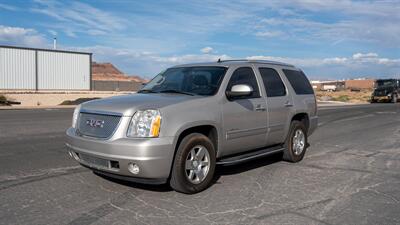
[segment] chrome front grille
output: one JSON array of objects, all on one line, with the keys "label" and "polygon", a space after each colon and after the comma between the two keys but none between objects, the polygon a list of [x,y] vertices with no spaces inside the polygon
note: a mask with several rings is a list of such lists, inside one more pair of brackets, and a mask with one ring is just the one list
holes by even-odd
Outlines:
[{"label": "chrome front grille", "polygon": [[78,123],[77,131],[78,135],[82,136],[86,136],[98,138],[109,138],[114,132],[117,129],[121,116],[113,115],[108,115],[89,113],[81,112],[79,116]]}]

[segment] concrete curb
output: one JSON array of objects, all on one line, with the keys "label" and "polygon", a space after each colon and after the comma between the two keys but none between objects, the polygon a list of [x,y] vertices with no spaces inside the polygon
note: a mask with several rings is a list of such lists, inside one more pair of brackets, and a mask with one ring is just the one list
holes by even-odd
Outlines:
[{"label": "concrete curb", "polygon": [[317,102],[317,105],[319,108],[324,107],[329,108],[329,107],[346,106],[351,106],[364,105],[368,105],[371,103],[346,103],[338,102],[332,103],[334,102],[330,103],[323,103]]}]

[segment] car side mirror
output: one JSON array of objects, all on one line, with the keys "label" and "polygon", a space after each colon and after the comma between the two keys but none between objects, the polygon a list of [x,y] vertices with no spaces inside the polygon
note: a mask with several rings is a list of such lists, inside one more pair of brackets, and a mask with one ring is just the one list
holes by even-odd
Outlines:
[{"label": "car side mirror", "polygon": [[230,91],[226,91],[226,95],[228,98],[229,99],[238,97],[242,97],[251,95],[253,93],[253,89],[251,86],[244,84],[233,85]]}]

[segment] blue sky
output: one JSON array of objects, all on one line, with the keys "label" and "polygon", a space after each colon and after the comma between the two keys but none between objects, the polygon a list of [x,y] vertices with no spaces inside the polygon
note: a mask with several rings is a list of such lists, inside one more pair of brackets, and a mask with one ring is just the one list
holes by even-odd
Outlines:
[{"label": "blue sky", "polygon": [[52,1],[36,0],[32,1],[18,0],[8,1],[0,0],[0,44],[46,48],[51,48],[54,35],[58,40],[58,48],[93,52],[95,61],[113,63],[126,73],[150,78],[166,67],[182,63],[212,61],[222,58],[226,59],[235,58],[264,59],[282,61],[294,64],[302,68],[310,78],[329,79],[337,79],[363,77],[400,77],[400,0],[367,1],[343,0],[309,0],[305,1],[295,0],[268,0],[218,1],[205,0],[199,1],[127,1],[123,0],[109,1],[102,0],[94,1]]}]

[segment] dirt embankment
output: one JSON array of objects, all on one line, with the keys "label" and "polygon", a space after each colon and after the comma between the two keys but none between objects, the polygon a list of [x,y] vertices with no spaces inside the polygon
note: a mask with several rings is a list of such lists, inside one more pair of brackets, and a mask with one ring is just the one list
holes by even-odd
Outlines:
[{"label": "dirt embankment", "polygon": [[2,95],[8,100],[20,103],[19,106],[35,107],[36,106],[56,106],[61,104],[68,105],[76,103],[77,104],[81,103],[81,100],[87,99],[92,99],[109,97],[113,96],[127,94],[131,92],[92,92],[88,91],[86,92],[75,93],[73,92],[60,93],[54,92],[56,93],[46,92],[38,92],[34,93],[30,92],[22,93],[10,93],[0,94],[0,96]]},{"label": "dirt embankment", "polygon": [[341,91],[330,92],[326,91],[316,91],[316,95],[318,100],[321,101],[336,101],[354,103],[364,103],[369,102],[370,98],[371,98],[372,90],[362,90],[358,92],[353,92],[349,90],[345,90]]},{"label": "dirt embankment", "polygon": [[140,83],[147,83],[149,80],[143,78],[139,76],[133,75],[126,75],[112,64],[110,63],[99,63],[93,62],[92,65],[92,78],[93,80],[104,81],[134,81]]}]

